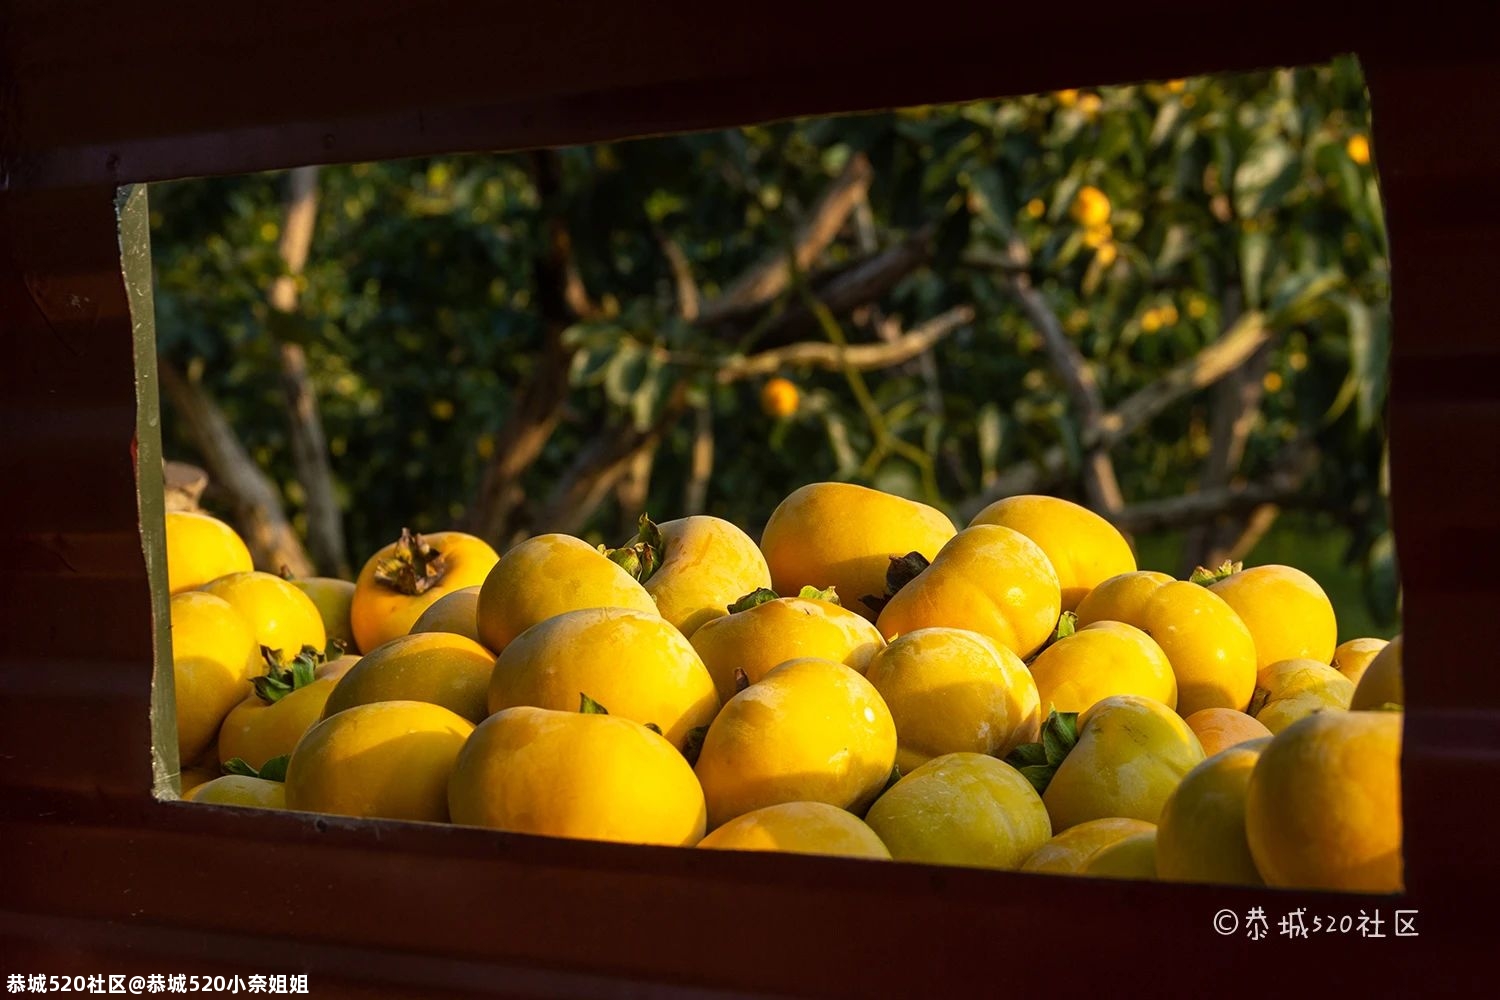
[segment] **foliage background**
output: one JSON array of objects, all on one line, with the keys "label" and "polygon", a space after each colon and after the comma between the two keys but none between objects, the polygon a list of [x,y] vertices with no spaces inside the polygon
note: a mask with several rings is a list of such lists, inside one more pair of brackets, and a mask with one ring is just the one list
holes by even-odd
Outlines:
[{"label": "foliage background", "polygon": [[[1398,600],[1382,483],[1389,283],[1383,222],[1373,162],[1359,145],[1369,133],[1367,94],[1356,62],[805,121],[558,150],[558,190],[540,194],[531,154],[457,156],[322,168],[316,222],[296,317],[278,335],[303,345],[320,405],[350,552],[357,564],[406,525],[427,532],[459,523],[469,513],[519,388],[535,377],[544,334],[535,261],[545,253],[549,218],[565,219],[579,276],[601,313],[569,329],[572,386],[560,425],[523,479],[528,501],[542,499],[604,425],[652,420],[681,376],[712,414],[716,458],[704,508],[756,532],[780,499],[803,482],[848,478],[954,509],[1008,469],[1057,444],[1079,451],[1068,393],[993,263],[1016,240],[1029,252],[1031,278],[1095,373],[1107,405],[1143,387],[1217,338],[1241,310],[1261,310],[1274,332],[1238,473],[1252,483],[1270,476],[1288,440],[1308,438],[1319,453],[1294,511],[1285,512],[1248,561],[1291,561],[1316,575],[1336,600],[1343,636],[1394,633]],[[910,328],[954,306],[972,305],[976,316],[917,361],[861,376],[889,434],[913,446],[862,469],[878,433],[843,372],[785,369],[802,391],[797,414],[776,420],[758,406],[762,378],[715,386],[711,367],[673,365],[663,354],[725,362],[746,344],[682,320],[664,238],[679,247],[705,299],[788,239],[824,189],[860,153],[874,168],[867,203],[811,267],[819,275],[930,231],[930,258],[879,298],[878,311]],[[285,211],[283,174],[155,184],[151,191],[159,351],[210,391],[300,527],[305,494],[292,461],[267,289],[287,268],[277,249]],[[1174,497],[1197,489],[1211,447],[1212,389],[1168,409],[1112,452],[1126,502]],[[654,455],[646,506],[659,521],[682,514],[694,427],[677,420]],[[1136,538],[1143,566],[1180,572],[1184,531],[1173,528]],[[587,517],[589,540],[620,542],[637,513],[607,502]],[[1112,206],[1107,237],[1069,214],[1083,185],[1103,190]],[[199,462],[190,433],[167,411],[167,455]],[[839,317],[850,342],[875,339],[869,310]],[[1076,475],[1051,489],[1081,499]]]}]

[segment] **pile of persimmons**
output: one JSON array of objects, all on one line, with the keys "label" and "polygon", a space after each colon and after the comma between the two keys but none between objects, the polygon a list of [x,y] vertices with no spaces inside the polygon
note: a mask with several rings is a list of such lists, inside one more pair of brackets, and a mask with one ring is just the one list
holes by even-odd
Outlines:
[{"label": "pile of persimmons", "polygon": [[1402,888],[1399,763],[1402,723],[1401,638],[1338,640],[1335,611],[1320,585],[1296,567],[1227,565],[1182,579],[1138,569],[1130,544],[1104,517],[1049,495],[999,500],[961,529],[934,507],[852,484],[819,483],[798,488],[775,509],[758,539],[712,515],[641,523],[637,536],[612,549],[560,534],[534,536],[500,555],[479,538],[453,531],[403,536],[370,557],[354,582],[256,572],[245,544],[227,524],[203,513],[169,513],[166,529],[178,743],[184,797],[202,803],[477,826],[534,835],[738,850],[771,850],[1086,875],[1385,891]]}]

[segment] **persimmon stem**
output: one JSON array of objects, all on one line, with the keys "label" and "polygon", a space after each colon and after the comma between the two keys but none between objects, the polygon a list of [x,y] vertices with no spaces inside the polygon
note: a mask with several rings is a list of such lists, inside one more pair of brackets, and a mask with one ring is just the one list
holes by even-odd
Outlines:
[{"label": "persimmon stem", "polygon": [[316,678],[316,668],[327,660],[323,652],[310,645],[304,645],[300,652],[283,666],[280,651],[261,646],[262,657],[267,666],[267,673],[252,679],[252,687],[255,695],[267,704],[273,704],[294,691],[311,684]]},{"label": "persimmon stem", "polygon": [[885,593],[881,595],[864,595],[860,599],[863,604],[878,615],[894,596],[930,565],[930,561],[920,552],[912,551],[903,556],[891,556],[885,579],[886,584]]},{"label": "persimmon stem", "polygon": [[1217,568],[1212,570],[1200,566],[1189,576],[1189,582],[1195,583],[1205,586],[1210,586],[1243,570],[1242,562],[1225,561]]},{"label": "persimmon stem", "polygon": [[601,544],[598,548],[601,553],[624,569],[638,582],[645,583],[660,568],[665,556],[665,544],[659,528],[650,518],[648,514],[643,513],[639,520],[637,536],[632,542],[617,548],[609,548]]},{"label": "persimmon stem", "polygon": [[446,557],[419,534],[414,534],[407,528],[403,527],[400,539],[396,542],[394,551],[376,566],[374,578],[383,585],[409,596],[422,594],[441,583],[447,571]]}]

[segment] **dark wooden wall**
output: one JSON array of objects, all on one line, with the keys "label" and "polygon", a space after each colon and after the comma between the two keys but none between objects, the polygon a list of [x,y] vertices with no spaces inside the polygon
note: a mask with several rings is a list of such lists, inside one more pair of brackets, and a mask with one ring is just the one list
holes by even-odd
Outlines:
[{"label": "dark wooden wall", "polygon": [[[1484,14],[1442,1],[1391,13],[1324,2],[1271,2],[1218,12],[1162,2],[870,7],[798,4],[376,2],[264,0],[255,4],[0,0],[0,553],[0,973],[309,972],[314,995],[670,996],[691,990],[838,995],[1032,994],[1089,980],[1196,995],[1335,971],[1348,990],[1462,987],[1489,937],[1481,906],[1500,888],[1500,680],[1484,631],[1500,587],[1500,355],[1491,288],[1500,267],[1500,64]],[[827,113],[1317,61],[1351,50],[1362,58],[1374,98],[1374,146],[1390,218],[1395,325],[1390,422],[1397,543],[1404,576],[1408,698],[1404,784],[1409,894],[1401,900],[1051,879],[1017,874],[553,842],[439,827],[241,814],[156,800],[151,746],[152,672],[163,607],[159,491],[137,492],[136,469],[159,460],[147,261],[137,182],[320,163],[577,142]],[[1330,914],[1420,908],[1420,938],[1278,940],[1273,920],[1297,904]],[[1209,927],[1214,911],[1255,905],[1273,916],[1272,940],[1220,939]]]}]

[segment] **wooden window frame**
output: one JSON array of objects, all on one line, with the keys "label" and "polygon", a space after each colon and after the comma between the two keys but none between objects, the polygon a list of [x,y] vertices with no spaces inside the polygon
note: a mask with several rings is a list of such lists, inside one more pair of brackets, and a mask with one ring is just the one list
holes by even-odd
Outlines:
[{"label": "wooden window frame", "polygon": [[[0,894],[0,974],[308,972],[314,995],[947,995],[968,989],[1037,995],[1061,978],[1168,990],[1268,988],[1336,966],[1346,988],[1386,990],[1468,975],[1489,943],[1481,907],[1500,882],[1500,679],[1474,626],[1500,588],[1490,567],[1500,563],[1500,348],[1486,287],[1499,266],[1500,62],[1474,19],[1438,0],[1414,15],[1272,0],[1249,12],[1187,15],[1177,4],[1077,2],[1062,21],[1050,10],[936,5],[911,21],[778,1],[722,10],[687,4],[545,5],[269,2],[237,5],[0,2],[0,328],[9,356],[0,370],[0,550],[19,560],[0,579]],[[1323,61],[1356,52],[1370,87],[1392,256],[1394,330],[1389,411],[1394,519],[1403,580],[1408,700],[1402,769],[1407,892],[1394,897],[1083,880],[943,867],[566,842],[452,827],[231,810],[164,800],[174,768],[148,749],[170,717],[170,685],[152,684],[166,647],[160,449],[143,182],[324,163],[596,141],[813,115]],[[1373,941],[1342,935],[1288,940],[1274,921],[1298,906],[1311,915],[1418,909],[1420,937]],[[1215,911],[1257,906],[1273,919],[1268,940],[1222,939],[1210,926]]]}]

